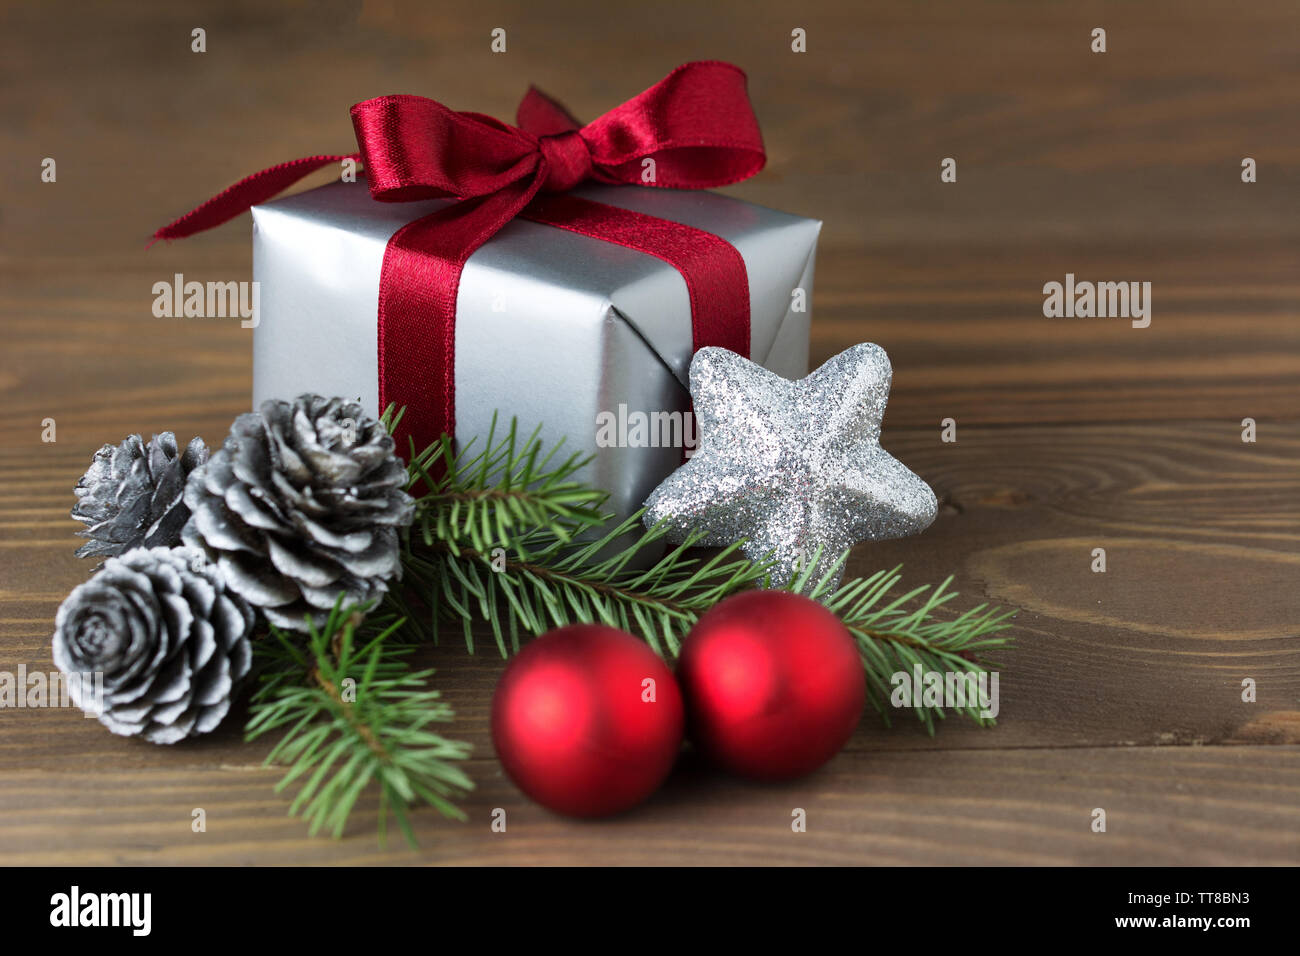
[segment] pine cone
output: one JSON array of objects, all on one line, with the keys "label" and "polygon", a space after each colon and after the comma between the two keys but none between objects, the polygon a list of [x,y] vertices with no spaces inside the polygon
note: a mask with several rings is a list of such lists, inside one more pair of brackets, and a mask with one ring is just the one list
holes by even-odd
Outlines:
[{"label": "pine cone", "polygon": [[80,557],[104,555],[114,556],[136,547],[170,547],[180,544],[180,532],[190,514],[182,499],[188,473],[208,459],[208,447],[197,437],[180,453],[174,433],[164,431],[145,444],[140,435],[130,435],[117,446],[106,444],[97,451],[90,467],[74,489],[79,500],[70,515],[89,526],[76,534],[91,539],[75,552]]},{"label": "pine cone", "polygon": [[322,624],[341,591],[347,603],[367,602],[386,592],[389,580],[401,578],[399,529],[410,525],[414,512],[414,500],[403,491],[407,470],[394,453],[394,441],[380,422],[366,416],[358,403],[305,394],[294,401],[264,401],[259,412],[239,416],[222,448],[191,476],[184,496],[192,515],[182,534],[187,544],[203,547],[220,567],[230,587],[263,612],[272,624],[305,631],[307,617]]},{"label": "pine cone", "polygon": [[[53,641],[53,662],[66,675],[79,675],[69,682],[69,697],[116,734],[138,735],[154,743],[169,744],[213,730],[228,713],[232,695],[251,667],[250,633],[255,619],[250,607],[227,589],[219,572],[208,564],[200,551],[184,548],[134,549],[107,561],[96,575],[73,590],[57,611]],[[100,700],[92,674],[102,674],[103,694]]]}]

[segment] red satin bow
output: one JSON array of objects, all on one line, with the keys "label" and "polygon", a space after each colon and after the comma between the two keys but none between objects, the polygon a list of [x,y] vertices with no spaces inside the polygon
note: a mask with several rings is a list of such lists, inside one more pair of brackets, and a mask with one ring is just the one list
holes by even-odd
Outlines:
[{"label": "red satin bow", "polygon": [[399,449],[410,434],[419,448],[442,433],[454,434],[454,326],[460,274],[468,257],[516,215],[622,245],[663,259],[681,272],[691,297],[694,348],[717,344],[747,355],[749,343],[748,283],[743,261],[731,245],[704,231],[565,194],[583,181],[700,189],[734,183],[760,171],[765,161],[761,135],[746,94],[744,73],[730,64],[705,60],[680,66],[658,84],[581,128],[561,105],[532,88],[519,106],[516,129],[482,114],[453,111],[430,99],[407,95],[385,96],[355,104],[351,112],[360,154],[319,155],[285,163],[249,176],[155,233],[154,239],[181,238],[223,223],[323,166],[359,156],[364,163],[372,197],[386,203],[450,197],[461,200],[402,227],[388,242],[381,274],[378,323],[380,407],[406,405]]},{"label": "red satin bow", "polygon": [[656,85],[582,128],[563,107],[533,87],[519,105],[516,129],[481,114],[456,112],[428,98],[402,95],[382,97],[354,105],[351,115],[374,198],[385,201],[454,197],[464,199],[512,191],[530,198],[536,191],[565,192],[589,178],[606,183],[642,184],[645,159],[655,160],[654,186],[697,189],[733,183],[758,173],[765,160],[759,128],[746,95],[744,73],[727,63],[705,62],[683,65]]}]

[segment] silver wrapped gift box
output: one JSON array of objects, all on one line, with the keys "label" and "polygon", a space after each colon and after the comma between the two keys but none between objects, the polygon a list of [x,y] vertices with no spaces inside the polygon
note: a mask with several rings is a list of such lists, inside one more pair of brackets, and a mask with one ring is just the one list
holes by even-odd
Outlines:
[{"label": "silver wrapped gift box", "polygon": [[[677,271],[656,257],[552,227],[516,219],[468,258],[459,286],[455,338],[455,424],[458,444],[485,438],[495,410],[504,423],[514,416],[525,433],[540,423],[545,449],[562,440],[566,449],[595,457],[578,477],[610,493],[609,510],[622,518],[637,510],[656,485],[682,462],[681,438],[689,437],[687,375],[692,353],[691,311],[685,282]],[[370,413],[378,414],[377,312],[381,266],[387,241],[400,227],[439,208],[445,201],[386,203],[372,200],[364,184],[337,183],[254,207],[254,280],[260,284],[260,312],[254,334],[254,408],[267,398],[290,398],[305,392],[358,398]],[[751,306],[751,358],[791,379],[806,374],[814,256],[821,223],[707,192],[592,185],[574,191],[590,199],[696,227],[722,237],[738,249],[747,267]]]}]

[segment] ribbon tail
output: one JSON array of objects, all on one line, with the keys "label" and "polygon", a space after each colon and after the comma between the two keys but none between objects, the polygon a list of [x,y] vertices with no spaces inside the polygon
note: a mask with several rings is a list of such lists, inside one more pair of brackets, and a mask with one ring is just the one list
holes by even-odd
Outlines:
[{"label": "ribbon tail", "polygon": [[279,164],[250,175],[217,194],[194,209],[156,231],[149,245],[159,240],[181,238],[218,226],[248,210],[253,206],[266,201],[304,177],[325,166],[345,160],[360,158],[358,153],[311,156]]}]

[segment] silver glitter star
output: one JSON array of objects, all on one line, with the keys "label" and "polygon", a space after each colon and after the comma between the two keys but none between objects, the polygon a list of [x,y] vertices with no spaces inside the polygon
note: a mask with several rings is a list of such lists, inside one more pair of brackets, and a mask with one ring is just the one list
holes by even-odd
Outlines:
[{"label": "silver glitter star", "polygon": [[681,542],[693,531],[702,531],[701,546],[722,546],[745,538],[744,553],[752,559],[775,558],[772,581],[785,584],[822,548],[820,567],[810,578],[811,586],[847,548],[860,541],[899,537],[924,530],[935,518],[938,503],[930,486],[880,447],[879,434],[891,380],[890,362],[882,347],[867,343],[845,350],[802,380],[789,381],[724,348],[708,347],[696,353],[689,371],[700,443],[697,453],[656,488],[645,503],[648,527],[666,519],[670,541]]}]

